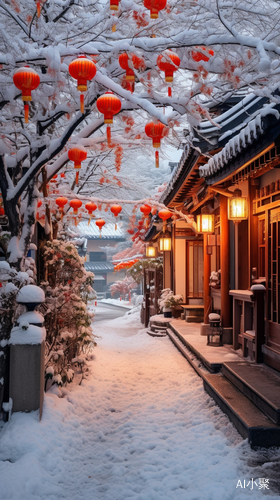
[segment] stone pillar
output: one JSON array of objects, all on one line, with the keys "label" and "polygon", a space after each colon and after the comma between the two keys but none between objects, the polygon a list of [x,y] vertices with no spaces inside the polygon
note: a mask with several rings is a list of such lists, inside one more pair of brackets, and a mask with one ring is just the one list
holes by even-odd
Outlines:
[{"label": "stone pillar", "polygon": [[10,345],[10,397],[12,401],[12,412],[27,412],[39,410],[39,418],[41,419],[43,405],[44,389],[44,362],[45,340],[45,329],[34,325],[24,323],[14,327],[11,332]]}]

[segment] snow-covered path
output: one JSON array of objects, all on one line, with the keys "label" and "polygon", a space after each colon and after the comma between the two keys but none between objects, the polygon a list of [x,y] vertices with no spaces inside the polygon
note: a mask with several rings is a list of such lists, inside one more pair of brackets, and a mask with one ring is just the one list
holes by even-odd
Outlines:
[{"label": "snow-covered path", "polygon": [[[139,312],[109,321],[98,322],[98,333],[103,336],[98,341],[90,377],[79,386],[67,388],[62,399],[49,392],[46,397],[42,422],[38,423],[36,414],[14,414],[10,422],[4,425],[0,434],[0,500],[27,500],[219,500],[251,498],[258,499],[266,495],[279,500],[274,483],[274,491],[258,489],[259,478],[273,479],[271,475],[275,466],[279,472],[280,449],[252,451],[247,442],[242,439],[227,418],[217,407],[203,389],[201,380],[167,338],[153,338],[147,335],[139,322]],[[236,487],[239,480],[249,485],[244,488]]]}]

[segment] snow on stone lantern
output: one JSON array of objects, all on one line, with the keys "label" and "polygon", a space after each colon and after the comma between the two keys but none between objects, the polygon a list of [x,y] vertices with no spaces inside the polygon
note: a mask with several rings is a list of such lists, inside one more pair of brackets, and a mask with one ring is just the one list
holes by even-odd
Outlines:
[{"label": "snow on stone lantern", "polygon": [[45,301],[45,295],[43,290],[39,287],[35,285],[26,285],[21,288],[18,293],[16,297],[16,299],[17,303],[26,306],[27,310],[30,311],[34,311],[35,307],[36,307]]}]

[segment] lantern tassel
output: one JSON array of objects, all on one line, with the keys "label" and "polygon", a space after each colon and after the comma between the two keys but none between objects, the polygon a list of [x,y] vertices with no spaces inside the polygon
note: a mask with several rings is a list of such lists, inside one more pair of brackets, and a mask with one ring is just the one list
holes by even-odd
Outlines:
[{"label": "lantern tassel", "polygon": [[41,8],[40,1],[38,1],[36,2],[37,12],[37,16],[39,19],[41,12]]},{"label": "lantern tassel", "polygon": [[79,179],[79,172],[77,169],[76,174],[76,185],[78,185]]},{"label": "lantern tassel", "polygon": [[111,128],[108,124],[107,129],[107,138],[108,146],[111,142]]},{"label": "lantern tassel", "polygon": [[172,97],[172,90],[170,86],[168,88],[168,96],[171,97]]},{"label": "lantern tassel", "polygon": [[91,214],[89,217],[88,226],[89,226],[92,218]]},{"label": "lantern tassel", "polygon": [[24,106],[24,111],[25,123],[28,123],[29,119],[29,107],[28,103],[25,103]]},{"label": "lantern tassel", "polygon": [[117,223],[115,223],[115,230],[117,230]]},{"label": "lantern tassel", "polygon": [[80,95],[80,110],[83,115],[84,112],[84,95],[82,92]]},{"label": "lantern tassel", "polygon": [[159,153],[157,150],[155,153],[155,167],[158,168],[159,168]]},{"label": "lantern tassel", "polygon": [[100,236],[99,236],[101,239],[101,228],[100,231]]}]

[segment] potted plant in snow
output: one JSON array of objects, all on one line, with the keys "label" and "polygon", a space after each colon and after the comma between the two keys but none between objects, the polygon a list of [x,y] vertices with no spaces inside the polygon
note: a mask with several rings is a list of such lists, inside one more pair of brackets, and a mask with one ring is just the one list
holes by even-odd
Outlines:
[{"label": "potted plant in snow", "polygon": [[[176,311],[176,307],[182,303],[183,299],[182,295],[174,295],[174,292],[169,288],[162,290],[161,295],[158,302],[159,304],[160,310],[162,310],[164,315],[164,317],[172,317],[172,314],[174,317],[178,317],[178,316],[175,311]],[[179,314],[180,316],[180,311]]]}]

